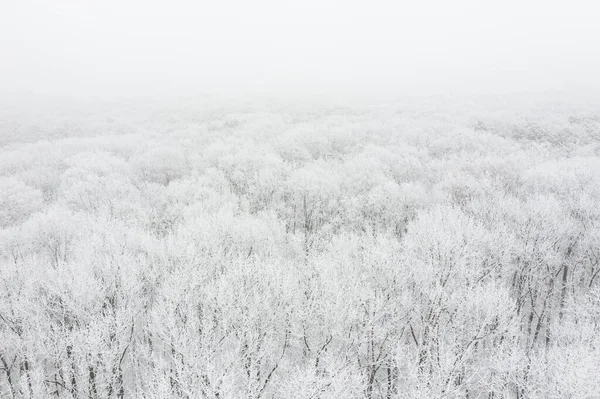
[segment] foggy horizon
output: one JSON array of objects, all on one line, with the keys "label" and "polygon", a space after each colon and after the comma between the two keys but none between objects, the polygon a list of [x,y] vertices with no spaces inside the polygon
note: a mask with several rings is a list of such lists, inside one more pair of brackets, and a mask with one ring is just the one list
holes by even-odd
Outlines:
[{"label": "foggy horizon", "polygon": [[594,7],[591,3],[531,2],[524,4],[514,1],[492,6],[484,6],[473,1],[461,1],[448,4],[433,1],[416,4],[396,4],[379,1],[369,3],[368,7],[359,2],[314,1],[287,3],[262,1],[251,4],[235,1],[214,4],[179,1],[172,3],[131,1],[127,2],[25,1],[7,0],[0,5],[0,48],[4,60],[0,65],[0,85],[7,96],[117,97],[122,96],[198,95],[205,94],[300,96],[326,95],[375,96],[597,92],[600,87],[600,54],[600,29],[594,21]]}]

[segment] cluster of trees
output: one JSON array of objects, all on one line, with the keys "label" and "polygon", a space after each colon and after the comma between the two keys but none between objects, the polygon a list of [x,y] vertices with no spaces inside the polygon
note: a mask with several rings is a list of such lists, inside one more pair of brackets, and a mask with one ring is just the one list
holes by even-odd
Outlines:
[{"label": "cluster of trees", "polygon": [[573,111],[462,114],[412,111],[390,107],[259,112],[245,111],[199,118],[184,114],[156,128],[96,137],[72,137],[6,145],[0,149],[0,396],[10,398],[276,398],[319,399],[484,398],[552,399],[600,397],[600,163],[599,116]]}]

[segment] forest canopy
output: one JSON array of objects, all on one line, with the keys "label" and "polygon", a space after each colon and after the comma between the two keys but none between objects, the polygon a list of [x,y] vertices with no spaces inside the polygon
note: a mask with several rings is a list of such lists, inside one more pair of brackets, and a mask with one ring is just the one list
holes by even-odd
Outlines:
[{"label": "forest canopy", "polygon": [[350,398],[488,398],[551,399],[600,398],[600,108],[547,102],[510,104],[501,102],[461,104],[442,102],[339,106],[273,104],[263,107],[187,103],[167,108],[106,105],[67,111],[3,109],[0,127],[0,397],[13,398]]}]

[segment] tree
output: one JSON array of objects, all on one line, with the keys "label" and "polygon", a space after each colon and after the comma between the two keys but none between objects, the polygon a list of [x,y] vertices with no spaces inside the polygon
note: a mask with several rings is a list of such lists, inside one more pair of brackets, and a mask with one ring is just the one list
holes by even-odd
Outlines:
[{"label": "tree", "polygon": [[28,186],[24,183],[14,178],[8,178],[2,177],[0,180],[0,190],[3,194],[0,198],[0,227],[14,226],[23,222],[33,213],[41,209],[44,204],[42,193],[40,190]]}]

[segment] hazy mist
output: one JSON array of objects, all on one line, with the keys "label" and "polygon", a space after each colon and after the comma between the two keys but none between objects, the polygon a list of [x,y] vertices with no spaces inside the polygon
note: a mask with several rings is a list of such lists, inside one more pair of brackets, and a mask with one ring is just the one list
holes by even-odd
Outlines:
[{"label": "hazy mist", "polygon": [[314,0],[290,2],[280,1],[106,1],[56,0],[50,1],[0,0],[0,87],[7,94],[94,96],[174,94],[194,94],[206,92],[304,94],[318,93],[397,94],[499,93],[594,90],[600,87],[600,27],[594,2],[564,1],[508,1],[491,3],[478,1],[348,1]]}]

